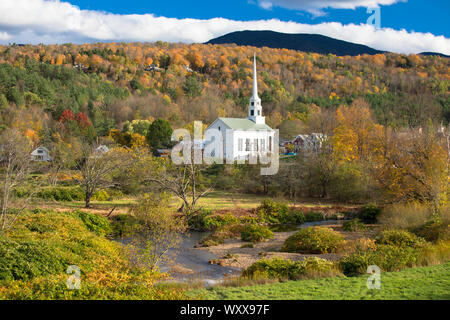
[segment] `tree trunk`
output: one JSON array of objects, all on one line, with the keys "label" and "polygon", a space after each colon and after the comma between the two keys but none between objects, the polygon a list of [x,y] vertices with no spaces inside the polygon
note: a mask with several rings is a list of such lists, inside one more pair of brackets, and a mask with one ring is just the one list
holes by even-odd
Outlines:
[{"label": "tree trunk", "polygon": [[86,191],[85,207],[86,208],[90,208],[90,202],[92,195],[89,191]]}]

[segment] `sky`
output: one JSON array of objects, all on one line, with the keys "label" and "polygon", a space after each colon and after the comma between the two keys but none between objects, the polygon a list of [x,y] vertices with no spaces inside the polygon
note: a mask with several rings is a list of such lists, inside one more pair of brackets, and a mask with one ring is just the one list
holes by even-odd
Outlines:
[{"label": "sky", "polygon": [[[450,55],[450,1],[446,0],[248,0],[131,0],[125,1],[103,0],[0,0],[0,44],[19,43],[82,43],[120,41],[138,41],[153,42],[159,40],[171,42],[200,43],[233,31],[246,30],[271,30],[289,33],[317,33],[343,40],[364,44],[376,49],[402,53],[417,53],[427,51],[439,52]],[[376,8],[369,12],[368,8]]]}]

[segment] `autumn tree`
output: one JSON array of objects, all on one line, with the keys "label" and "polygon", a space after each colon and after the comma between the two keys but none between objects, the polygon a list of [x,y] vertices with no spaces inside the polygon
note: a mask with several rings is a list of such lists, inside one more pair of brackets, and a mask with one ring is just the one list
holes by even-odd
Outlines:
[{"label": "autumn tree", "polygon": [[115,177],[132,165],[133,159],[130,153],[127,149],[120,147],[113,148],[107,151],[106,150],[98,149],[98,146],[85,143],[82,145],[80,155],[74,157],[80,176],[76,175],[72,176],[73,180],[84,189],[85,195],[85,207],[89,209],[91,199],[95,192],[101,189],[120,185],[120,181],[115,180]]},{"label": "autumn tree", "polygon": [[171,260],[171,256],[168,251],[177,247],[180,243],[182,239],[182,235],[187,231],[187,224],[184,217],[177,215],[170,207],[170,196],[166,193],[155,194],[151,193],[141,197],[137,203],[131,210],[131,214],[137,223],[134,226],[133,232],[134,236],[132,241],[127,247],[127,251],[130,261],[134,267],[145,269],[149,269],[153,271],[158,271],[161,263],[166,263]]}]

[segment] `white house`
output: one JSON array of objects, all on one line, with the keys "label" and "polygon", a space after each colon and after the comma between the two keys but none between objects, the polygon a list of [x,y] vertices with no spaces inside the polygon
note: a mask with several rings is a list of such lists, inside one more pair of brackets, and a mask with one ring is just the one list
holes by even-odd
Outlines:
[{"label": "white house", "polygon": [[49,154],[49,150],[47,148],[43,147],[38,147],[31,153],[31,157],[33,161],[39,161],[46,162],[51,161],[51,158]]},{"label": "white house", "polygon": [[[265,118],[262,113],[262,109],[261,100],[258,95],[257,88],[257,80],[256,57],[254,57],[253,76],[253,94],[250,100],[248,111],[248,116],[245,118],[218,118],[205,130],[205,152],[214,149],[210,154],[205,153],[205,157],[218,157],[223,156],[224,159],[237,160],[242,160],[249,159],[249,155],[256,156],[266,156],[270,153],[275,152],[275,148],[274,141],[275,131],[265,123]],[[217,132],[221,132],[221,137],[214,138]],[[212,143],[215,148],[208,148]]]}]

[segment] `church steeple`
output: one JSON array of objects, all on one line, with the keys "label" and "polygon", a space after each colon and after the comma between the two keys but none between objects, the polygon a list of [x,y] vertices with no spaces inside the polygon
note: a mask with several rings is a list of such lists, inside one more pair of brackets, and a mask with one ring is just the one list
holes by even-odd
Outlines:
[{"label": "church steeple", "polygon": [[253,68],[253,93],[252,98],[255,99],[259,99],[258,93],[257,78],[256,58],[256,57],[255,53],[254,55]]},{"label": "church steeple", "polygon": [[265,117],[262,116],[262,111],[261,100],[258,95],[257,76],[256,59],[256,55],[254,55],[253,66],[253,92],[252,96],[250,100],[249,110],[247,119],[251,120],[257,124],[265,124]]}]

